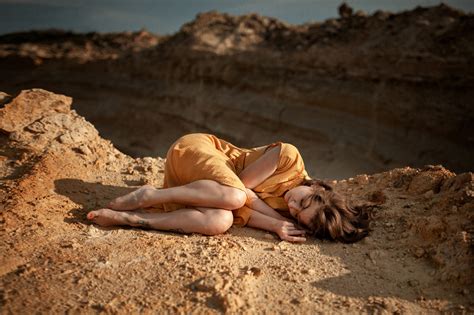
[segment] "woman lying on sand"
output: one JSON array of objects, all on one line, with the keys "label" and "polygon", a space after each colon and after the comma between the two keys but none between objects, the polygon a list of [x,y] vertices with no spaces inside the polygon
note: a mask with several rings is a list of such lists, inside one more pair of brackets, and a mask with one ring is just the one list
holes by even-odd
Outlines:
[{"label": "woman lying on sand", "polygon": [[[297,242],[303,242],[307,233],[317,237],[347,242],[355,242],[368,234],[368,220],[364,213],[349,206],[342,196],[333,191],[331,187],[321,181],[309,179],[301,156],[294,145],[279,142],[252,149],[239,148],[226,141],[209,134],[190,134],[180,138],[172,145],[167,154],[163,189],[157,189],[148,185],[110,202],[108,208],[89,212],[87,218],[102,226],[123,225],[184,233],[200,233],[206,235],[214,235],[224,233],[233,225],[248,226],[277,233],[282,240]],[[159,205],[165,212],[155,213],[142,213],[134,210]]]}]

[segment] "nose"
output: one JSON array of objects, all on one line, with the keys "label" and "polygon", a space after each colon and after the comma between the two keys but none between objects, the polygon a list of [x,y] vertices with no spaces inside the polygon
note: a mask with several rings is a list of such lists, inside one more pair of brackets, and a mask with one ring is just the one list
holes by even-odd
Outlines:
[{"label": "nose", "polygon": [[297,212],[299,212],[300,209],[298,203],[294,200],[290,200],[289,204],[288,202],[288,207],[293,209]]}]

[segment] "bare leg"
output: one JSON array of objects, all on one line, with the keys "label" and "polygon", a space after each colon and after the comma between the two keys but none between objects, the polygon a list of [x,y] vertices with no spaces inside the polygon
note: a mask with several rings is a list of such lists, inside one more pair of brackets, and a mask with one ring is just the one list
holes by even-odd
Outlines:
[{"label": "bare leg", "polygon": [[158,230],[171,231],[183,233],[199,233],[207,235],[214,235],[224,233],[233,224],[233,216],[231,211],[221,209],[205,208],[199,208],[193,209],[180,209],[175,211],[163,213],[144,213],[125,211],[116,211],[109,209],[102,209],[89,212],[87,216],[88,219],[102,226],[127,225],[137,227],[149,228]]},{"label": "bare leg", "polygon": [[246,193],[240,189],[220,184],[212,180],[199,180],[186,185],[162,189],[157,189],[148,185],[142,187],[124,196],[114,199],[109,205],[110,208],[116,210],[132,210],[147,207],[158,204],[169,203],[176,203],[199,207],[206,207],[233,210],[242,207],[246,201]]}]

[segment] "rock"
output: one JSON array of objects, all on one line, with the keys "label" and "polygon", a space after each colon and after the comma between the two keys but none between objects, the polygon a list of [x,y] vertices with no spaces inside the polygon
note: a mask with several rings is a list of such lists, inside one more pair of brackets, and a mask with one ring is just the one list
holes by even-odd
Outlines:
[{"label": "rock", "polygon": [[303,269],[302,268],[301,273],[305,274],[312,275],[316,274],[316,271],[315,270],[310,268],[311,269]]},{"label": "rock", "polygon": [[431,23],[428,20],[424,19],[418,19],[416,22],[417,25],[422,26],[430,26]]},{"label": "rock", "polygon": [[439,267],[441,267],[446,265],[446,261],[445,260],[441,255],[437,254],[431,256],[432,261]]},{"label": "rock", "polygon": [[224,293],[219,293],[218,297],[221,300],[224,312],[229,313],[233,313],[237,311],[244,306],[245,306],[245,302],[244,301],[239,295],[232,293],[222,294]]},{"label": "rock", "polygon": [[353,10],[348,4],[344,2],[338,7],[338,11],[341,18],[348,18],[352,16]]},{"label": "rock", "polygon": [[368,253],[369,258],[374,262],[376,262],[377,259],[382,258],[380,259],[384,259],[388,256],[387,255],[384,251],[380,250],[373,250]]},{"label": "rock", "polygon": [[294,298],[289,302],[296,305],[302,304],[301,303],[299,299]]},{"label": "rock", "polygon": [[91,154],[92,152],[87,145],[83,144],[84,145],[81,145],[77,148],[78,152],[82,154],[87,155]]},{"label": "rock", "polygon": [[5,104],[11,101],[11,96],[6,93],[0,91],[0,107],[4,104]]},{"label": "rock", "polygon": [[258,277],[261,275],[262,275],[262,270],[260,268],[256,267],[251,267],[253,268],[250,268],[251,273],[255,276]]},{"label": "rock", "polygon": [[466,186],[470,183],[474,182],[474,173],[470,172],[466,172],[468,173],[463,173],[447,179],[443,184],[441,188],[441,191],[446,191],[448,190],[453,191],[457,191]]},{"label": "rock", "polygon": [[387,198],[384,192],[379,190],[377,191],[375,191],[369,194],[368,200],[376,204],[384,204],[387,200]]},{"label": "rock", "polygon": [[360,185],[364,185],[368,183],[369,181],[369,177],[365,174],[361,174],[363,175],[357,175],[354,179],[356,183]]},{"label": "rock", "polygon": [[429,199],[433,197],[434,195],[434,194],[433,190],[428,190],[430,191],[425,192],[423,195],[424,198]]},{"label": "rock", "polygon": [[441,185],[446,178],[453,176],[452,173],[443,168],[439,169],[423,171],[415,175],[409,185],[408,190],[411,194],[420,195],[425,193],[431,190],[436,191],[440,189]]},{"label": "rock", "polygon": [[391,14],[390,12],[379,10],[378,10],[374,12],[373,16],[378,19],[381,20],[386,20]]},{"label": "rock", "polygon": [[209,291],[217,292],[224,287],[224,280],[218,275],[210,275],[212,276],[205,277],[198,280],[191,284],[191,287],[195,289],[196,290],[206,292],[211,292]]},{"label": "rock", "polygon": [[364,11],[362,10],[357,10],[354,14],[354,16],[361,17],[366,17],[367,15],[368,14]]},{"label": "rock", "polygon": [[0,129],[6,132],[10,133],[21,130],[46,115],[51,115],[57,113],[65,113],[69,111],[72,100],[70,97],[56,94],[40,89],[33,89],[23,91],[10,103],[5,106],[4,110],[0,111]]},{"label": "rock", "polygon": [[414,256],[418,258],[420,258],[425,254],[425,250],[421,248],[417,248],[414,253]]}]

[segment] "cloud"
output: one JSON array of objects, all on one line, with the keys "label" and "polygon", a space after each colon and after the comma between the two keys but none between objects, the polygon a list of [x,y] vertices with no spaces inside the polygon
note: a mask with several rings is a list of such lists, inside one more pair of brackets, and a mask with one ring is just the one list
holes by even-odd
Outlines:
[{"label": "cloud", "polygon": [[0,7],[2,4],[9,5],[15,5],[22,6],[20,5],[29,6],[39,6],[60,7],[72,7],[70,8],[79,7],[83,5],[84,4],[80,2],[82,1],[77,1],[73,2],[69,1],[53,0],[0,0]]}]

